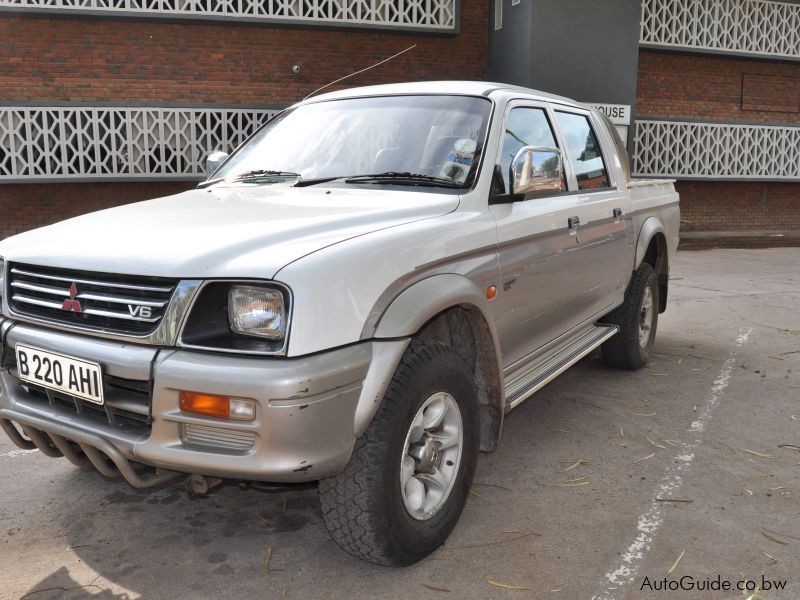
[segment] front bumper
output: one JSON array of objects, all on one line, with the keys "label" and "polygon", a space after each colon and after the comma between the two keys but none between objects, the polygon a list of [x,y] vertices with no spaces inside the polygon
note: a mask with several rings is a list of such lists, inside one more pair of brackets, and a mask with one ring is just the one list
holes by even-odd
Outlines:
[{"label": "front bumper", "polygon": [[[225,478],[282,482],[310,481],[334,475],[346,466],[355,444],[357,408],[373,354],[373,343],[367,342],[302,358],[252,358],[128,344],[60,332],[6,320],[0,327],[4,350],[0,380],[0,420],[17,423],[26,432],[45,432],[44,440],[53,442],[51,451],[69,441],[67,450],[87,447],[101,451],[134,486],[145,487],[126,473],[127,465],[138,474],[136,463],[159,468],[162,479],[171,473],[192,473]],[[106,384],[106,406],[101,410],[24,385],[16,376],[14,349],[17,342],[101,364]],[[255,400],[257,417],[251,423],[181,413],[179,409],[180,389]]]}]

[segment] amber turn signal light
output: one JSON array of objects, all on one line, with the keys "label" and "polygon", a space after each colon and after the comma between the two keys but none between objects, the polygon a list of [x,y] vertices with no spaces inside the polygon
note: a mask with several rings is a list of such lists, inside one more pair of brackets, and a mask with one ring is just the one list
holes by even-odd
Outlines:
[{"label": "amber turn signal light", "polygon": [[221,396],[185,391],[180,391],[180,410],[184,412],[222,418],[253,421],[255,416],[255,403],[251,400],[238,399]]},{"label": "amber turn signal light", "polygon": [[497,294],[497,290],[496,286],[492,285],[493,286],[489,286],[486,290],[486,295],[487,299],[491,299],[495,298]]}]

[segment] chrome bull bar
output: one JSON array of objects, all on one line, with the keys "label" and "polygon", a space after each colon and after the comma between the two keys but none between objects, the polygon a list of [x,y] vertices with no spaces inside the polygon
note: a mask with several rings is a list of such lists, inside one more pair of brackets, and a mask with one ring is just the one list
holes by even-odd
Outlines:
[{"label": "chrome bull bar", "polygon": [[[155,473],[140,472],[135,467],[137,463],[132,462],[110,443],[95,434],[77,429],[65,424],[52,422],[35,416],[23,414],[4,407],[0,412],[0,426],[17,446],[24,449],[36,448],[44,454],[51,457],[64,457],[77,466],[84,467],[92,466],[103,475],[110,478],[117,478],[121,476],[133,487],[142,489],[166,484],[187,474],[157,468]],[[25,439],[14,424],[19,425],[27,439]]]}]

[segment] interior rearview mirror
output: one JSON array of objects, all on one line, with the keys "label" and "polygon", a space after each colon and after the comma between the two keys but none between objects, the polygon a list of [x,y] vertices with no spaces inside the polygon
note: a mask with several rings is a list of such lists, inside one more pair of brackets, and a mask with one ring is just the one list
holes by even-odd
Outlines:
[{"label": "interior rearview mirror", "polygon": [[551,147],[527,146],[520,149],[516,154],[511,164],[510,171],[511,187],[513,195],[534,198],[557,194],[563,190],[563,168],[561,150]]},{"label": "interior rearview mirror", "polygon": [[210,154],[207,158],[205,168],[207,177],[210,177],[221,165],[224,161],[228,158],[229,154],[225,152],[221,151],[215,151]]}]

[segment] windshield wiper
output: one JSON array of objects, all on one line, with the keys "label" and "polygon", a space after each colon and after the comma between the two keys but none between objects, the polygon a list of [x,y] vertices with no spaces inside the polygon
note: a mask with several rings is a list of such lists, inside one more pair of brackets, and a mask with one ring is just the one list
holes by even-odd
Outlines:
[{"label": "windshield wiper", "polygon": [[257,179],[275,177],[300,177],[302,176],[298,173],[286,171],[274,170],[259,169],[255,170],[250,170],[237,175],[233,180],[236,181],[243,181],[253,179]]},{"label": "windshield wiper", "polygon": [[333,176],[313,178],[304,179],[300,179],[295,183],[293,187],[306,187],[329,182],[346,177],[345,176],[338,176]]},{"label": "windshield wiper", "polygon": [[344,181],[348,183],[374,182],[392,184],[397,183],[401,184],[439,186],[453,188],[462,188],[461,184],[453,180],[435,176],[406,172],[399,172],[389,171],[385,173],[357,175],[348,177]]},{"label": "windshield wiper", "polygon": [[206,180],[201,182],[197,184],[197,188],[203,188],[211,186],[221,182],[224,181],[224,178],[214,178],[216,179]]},{"label": "windshield wiper", "polygon": [[242,181],[266,179],[278,177],[295,178],[300,178],[300,174],[286,171],[268,170],[251,170],[240,174],[231,179],[219,177],[201,182],[196,187],[203,188],[223,182],[228,181],[238,182]]}]

